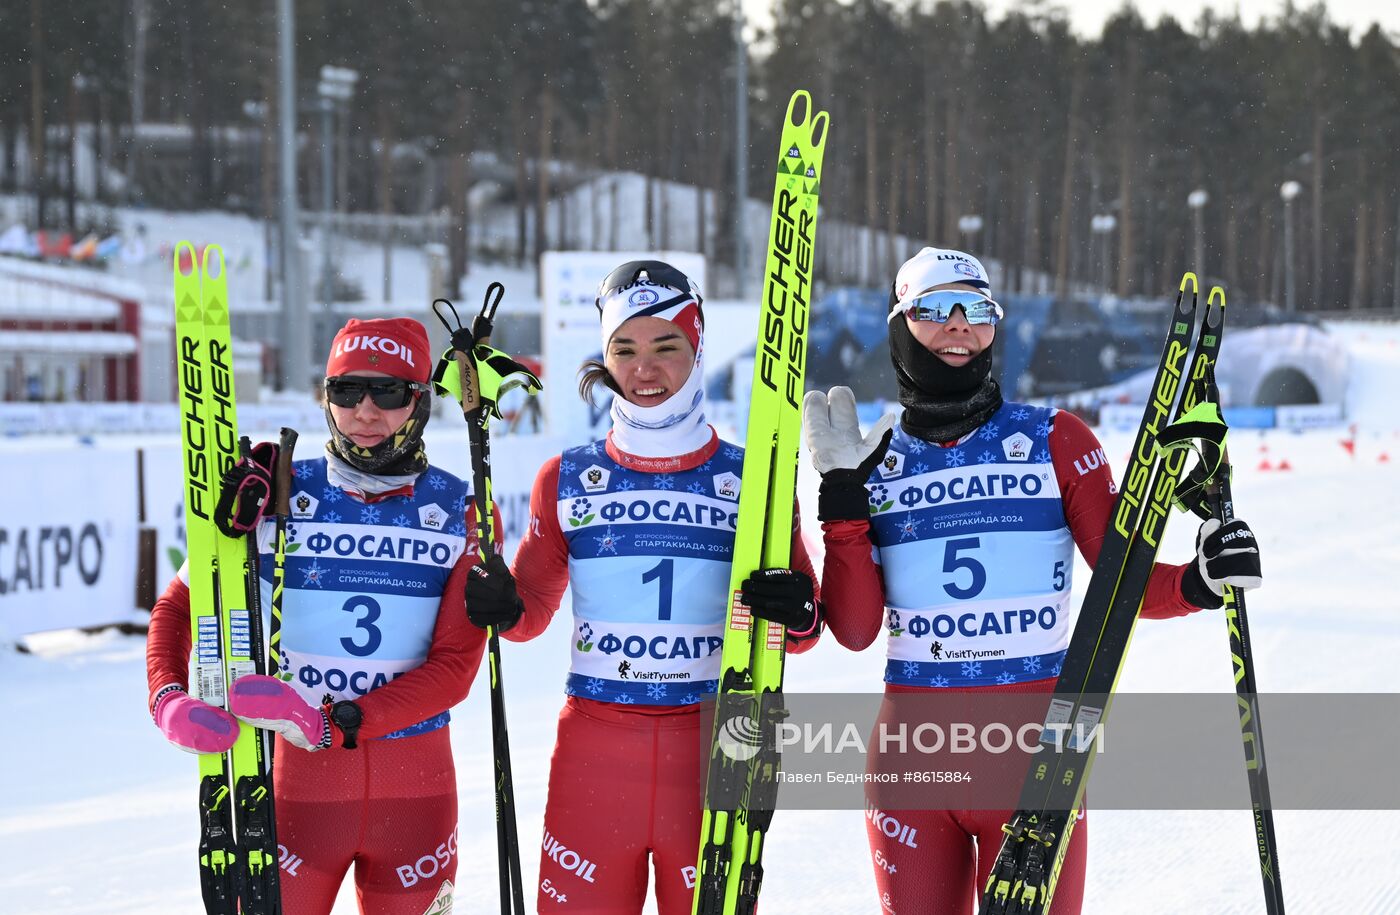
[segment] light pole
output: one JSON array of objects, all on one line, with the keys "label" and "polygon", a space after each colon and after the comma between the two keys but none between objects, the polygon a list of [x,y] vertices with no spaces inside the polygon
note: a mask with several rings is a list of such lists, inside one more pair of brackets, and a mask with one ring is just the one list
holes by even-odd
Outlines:
[{"label": "light pole", "polygon": [[[358,73],[351,69],[327,65],[321,68],[318,86],[319,108],[322,118],[322,163],[321,174],[322,196],[322,265],[321,282],[324,319],[333,324],[331,312],[334,293],[331,248],[331,215],[334,208],[333,155],[334,114],[352,99]],[[330,332],[330,327],[324,327],[320,336],[324,337]]]},{"label": "light pole", "polygon": [[1091,230],[1098,241],[1096,245],[1099,271],[1098,279],[1100,287],[1106,292],[1108,288],[1109,271],[1108,266],[1109,236],[1116,227],[1116,217],[1111,213],[1095,214],[1091,220]]},{"label": "light pole", "polygon": [[962,240],[962,244],[965,249],[969,246],[969,236],[974,241],[977,234],[983,228],[983,220],[980,215],[970,214],[961,216],[958,221],[958,227]]},{"label": "light pole", "polygon": [[258,189],[257,215],[264,225],[264,299],[271,301],[273,293],[273,275],[272,268],[273,242],[267,184],[264,169],[263,153],[266,140],[268,105],[264,102],[253,100],[245,100],[242,104],[243,114],[258,127],[258,141],[253,156],[256,163],[255,172]]},{"label": "light pole", "polygon": [[743,36],[744,19],[741,0],[734,0],[733,35],[735,54],[735,189],[736,200],[734,226],[736,295],[740,300],[746,297],[747,282],[748,240],[746,215],[748,138],[747,133],[747,48]]},{"label": "light pole", "polygon": [[1296,310],[1296,294],[1295,277],[1293,201],[1302,190],[1301,184],[1293,179],[1283,183],[1280,188],[1280,195],[1284,203],[1284,259],[1285,281],[1285,310],[1291,314]]},{"label": "light pole", "polygon": [[302,279],[298,221],[297,178],[294,7],[294,0],[277,0],[278,86],[279,202],[281,277],[281,308],[284,334],[279,346],[280,364],[279,387],[305,391],[304,383],[309,382],[310,330]]},{"label": "light pole", "polygon": [[1203,209],[1209,199],[1208,193],[1203,189],[1198,188],[1188,195],[1187,202],[1193,213],[1194,252],[1192,270],[1199,275],[1203,274],[1204,252],[1204,236]]}]

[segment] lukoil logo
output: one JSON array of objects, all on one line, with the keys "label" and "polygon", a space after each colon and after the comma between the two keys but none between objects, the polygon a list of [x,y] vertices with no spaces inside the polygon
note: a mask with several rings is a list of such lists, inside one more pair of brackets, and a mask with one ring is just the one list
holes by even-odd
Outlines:
[{"label": "lukoil logo", "polygon": [[392,356],[397,356],[410,366],[415,366],[413,351],[408,347],[390,338],[373,336],[357,335],[343,340],[336,345],[335,355],[339,355],[357,350],[377,352]]},{"label": "lukoil logo", "polygon": [[751,760],[761,749],[761,733],[758,722],[754,718],[744,715],[738,715],[727,719],[718,731],[717,740],[722,752],[731,759],[740,762]]},{"label": "lukoil logo", "polygon": [[575,874],[587,882],[594,883],[594,876],[597,865],[574,850],[567,847],[546,830],[543,837],[542,848],[546,856],[566,871]]}]

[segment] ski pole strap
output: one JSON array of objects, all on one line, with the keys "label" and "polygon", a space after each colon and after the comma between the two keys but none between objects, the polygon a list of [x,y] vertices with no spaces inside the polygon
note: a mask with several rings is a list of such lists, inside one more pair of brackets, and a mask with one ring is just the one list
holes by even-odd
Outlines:
[{"label": "ski pole strap", "polygon": [[1163,453],[1185,448],[1195,452],[1198,458],[1196,464],[1184,477],[1173,494],[1173,502],[1181,511],[1188,511],[1204,518],[1212,516],[1204,492],[1229,467],[1224,463],[1225,443],[1228,430],[1216,402],[1205,400],[1188,410],[1159,433],[1155,446]]},{"label": "ski pole strap", "polygon": [[273,505],[275,488],[273,476],[278,456],[278,445],[264,441],[255,446],[241,459],[229,467],[221,478],[219,500],[215,508],[214,519],[220,531],[230,537],[239,536],[253,531],[266,512]]},{"label": "ski pole strap", "polygon": [[454,345],[444,352],[435,369],[432,381],[438,393],[443,396],[450,396],[460,404],[463,399],[461,376],[455,357],[458,352],[467,353],[474,364],[480,399],[495,418],[501,418],[498,403],[501,396],[514,388],[524,388],[529,396],[537,393],[543,388],[539,376],[505,353],[484,344],[477,344],[468,349],[460,349],[456,344],[457,331],[453,333]]}]

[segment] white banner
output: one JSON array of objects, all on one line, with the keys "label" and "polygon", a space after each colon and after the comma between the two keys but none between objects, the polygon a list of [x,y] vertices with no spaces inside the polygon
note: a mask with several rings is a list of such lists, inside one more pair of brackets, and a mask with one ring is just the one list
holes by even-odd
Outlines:
[{"label": "white banner", "polygon": [[595,395],[603,403],[596,407],[583,404],[577,394],[577,372],[584,360],[602,358],[598,314],[595,303],[598,285],[612,269],[631,260],[660,259],[682,271],[698,285],[703,296],[706,291],[705,258],[695,252],[647,252],[549,251],[541,256],[542,341],[544,372],[543,405],[547,432],[576,444],[603,437],[610,425],[608,410],[610,391]]},{"label": "white banner", "polygon": [[0,490],[0,626],[11,638],[34,632],[130,620],[135,602],[137,522],[135,451],[82,449],[9,452],[0,457],[0,465],[6,465],[4,478],[16,482]]},{"label": "white banner", "polygon": [[156,535],[155,592],[159,596],[184,562],[186,549],[181,452],[177,445],[143,446],[144,492],[146,526],[154,528]]}]

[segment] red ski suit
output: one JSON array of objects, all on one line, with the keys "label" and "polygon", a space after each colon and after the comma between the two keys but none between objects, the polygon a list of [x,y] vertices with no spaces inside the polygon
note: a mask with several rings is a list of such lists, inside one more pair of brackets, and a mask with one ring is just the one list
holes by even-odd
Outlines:
[{"label": "red ski suit", "polygon": [[[286,915],[319,915],[330,912],[347,870],[355,863],[355,882],[360,911],[374,915],[422,915],[456,877],[457,785],[447,726],[409,736],[379,739],[438,715],[463,701],[479,666],[485,643],[485,633],[468,622],[464,602],[466,570],[476,561],[475,537],[468,533],[468,546],[445,582],[427,657],[422,664],[355,700],[364,715],[356,750],[342,749],[338,730],[333,748],[309,752],[276,737],[274,764],[275,813],[281,865],[281,892]],[[177,575],[153,608],[147,650],[148,684],[151,695],[168,684],[187,686],[190,655],[190,596],[187,584]],[[348,491],[347,498],[365,501]]]},{"label": "red ski suit", "polygon": [[[561,713],[549,781],[537,902],[539,910],[616,915],[641,912],[647,894],[649,854],[656,872],[656,898],[660,915],[690,913],[701,826],[705,752],[710,735],[701,733],[702,705],[628,705],[569,695]],[[531,495],[531,523],[511,567],[526,609],[521,621],[502,635],[520,642],[537,636],[549,625],[569,584],[569,553],[558,515],[560,457],[554,457],[540,469]],[[722,444],[716,436],[704,449],[670,461],[669,471],[695,469],[714,455]],[[791,567],[817,578],[795,525]],[[608,439],[607,455],[628,469],[653,470],[646,461],[618,451]],[[803,652],[815,644],[815,637],[801,641],[787,640],[788,652]]]},{"label": "red ski suit", "polygon": [[[886,814],[873,796],[867,814],[867,829],[882,912],[895,913],[971,913],[1002,841],[1002,828],[1013,810],[902,810]],[[855,651],[868,647],[880,633],[886,612],[883,572],[873,559],[869,520],[846,520],[822,523],[825,552],[822,577],[828,627],[839,643]],[[1100,549],[1116,493],[1108,461],[1082,461],[1102,447],[1093,433],[1077,416],[1061,410],[1055,416],[1048,440],[1052,463],[1062,496],[1064,514],[1074,541],[1086,562],[1093,566]],[[1185,566],[1157,564],[1152,572],[1141,611],[1143,618],[1161,619],[1182,616],[1198,610],[1181,596],[1180,583]],[[1080,911],[1083,896],[1088,822],[1082,819],[1074,831],[1052,905],[1052,915],[1072,915]],[[972,693],[1047,693],[1054,690],[1054,677],[1012,684],[957,688]],[[890,698],[902,694],[932,694],[935,688],[889,684],[881,719],[898,718]],[[917,849],[904,840],[917,829]],[[872,747],[871,769],[882,764]]]}]

